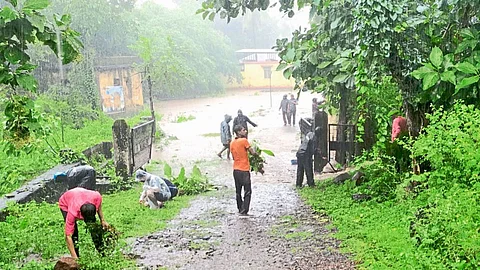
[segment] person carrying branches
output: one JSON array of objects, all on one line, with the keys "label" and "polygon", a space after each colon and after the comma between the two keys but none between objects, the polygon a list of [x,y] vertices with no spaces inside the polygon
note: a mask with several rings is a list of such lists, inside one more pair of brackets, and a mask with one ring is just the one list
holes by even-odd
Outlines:
[{"label": "person carrying branches", "polygon": [[[230,148],[234,162],[233,167],[233,175],[235,183],[237,208],[238,208],[239,214],[244,216],[248,215],[249,207],[251,199],[251,195],[252,191],[251,186],[250,164],[248,154],[248,152],[253,155],[257,155],[256,151],[251,147],[246,137],[247,135],[247,131],[244,127],[240,125],[236,125],[234,128],[234,132],[236,135],[235,139],[230,143]],[[242,189],[244,190],[244,195],[242,199]]]}]

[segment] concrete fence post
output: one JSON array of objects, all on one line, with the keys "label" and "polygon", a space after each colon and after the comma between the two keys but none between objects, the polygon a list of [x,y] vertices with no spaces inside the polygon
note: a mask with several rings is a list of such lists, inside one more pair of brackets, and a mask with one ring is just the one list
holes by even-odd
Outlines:
[{"label": "concrete fence post", "polygon": [[325,111],[319,111],[314,114],[314,132],[316,129],[316,127],[319,127],[319,131],[315,131],[317,140],[316,150],[314,156],[314,172],[321,172],[326,164],[328,163],[328,116]]},{"label": "concrete fence post", "polygon": [[131,155],[132,151],[130,128],[124,119],[120,119],[115,121],[112,129],[113,138],[114,160],[114,164],[117,176],[122,176],[120,177],[126,178],[130,176],[132,168],[132,159]]}]

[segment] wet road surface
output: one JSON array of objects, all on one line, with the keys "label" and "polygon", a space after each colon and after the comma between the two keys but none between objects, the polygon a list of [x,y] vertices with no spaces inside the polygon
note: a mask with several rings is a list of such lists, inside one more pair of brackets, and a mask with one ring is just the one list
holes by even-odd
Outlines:
[{"label": "wet road surface", "polygon": [[[294,159],[300,136],[298,126],[284,126],[278,109],[283,92],[272,92],[273,108],[270,108],[269,92],[243,91],[245,92],[229,92],[221,97],[176,101],[160,102],[156,104],[156,110],[164,115],[160,125],[165,134],[171,138],[158,145],[153,155],[154,160],[164,161],[171,165],[175,173],[183,165],[188,172],[195,163],[220,190],[201,195],[192,201],[191,206],[183,210],[178,217],[171,221],[165,230],[137,239],[133,241],[130,253],[138,258],[139,269],[353,269],[354,265],[346,256],[338,252],[339,242],[329,237],[333,229],[327,229],[328,218],[316,214],[300,200],[294,188],[296,167],[291,165],[290,160]],[[236,207],[232,167],[232,161],[218,158],[215,154],[222,148],[219,136],[213,136],[219,129],[224,114],[235,116],[239,108],[259,127],[249,128],[249,141],[256,140],[262,148],[272,150],[276,157],[268,157],[264,175],[252,173],[252,199],[248,218],[239,216]],[[297,122],[302,117],[311,117],[311,100],[314,95],[303,92],[297,110]],[[179,123],[174,121],[180,115],[195,115],[195,120]]]}]

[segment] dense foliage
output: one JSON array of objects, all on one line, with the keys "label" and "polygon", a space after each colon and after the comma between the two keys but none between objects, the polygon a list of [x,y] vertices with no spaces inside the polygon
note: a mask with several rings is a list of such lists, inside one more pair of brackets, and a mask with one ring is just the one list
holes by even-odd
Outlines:
[{"label": "dense foliage", "polygon": [[[195,96],[221,92],[224,88],[219,76],[220,74],[235,79],[239,79],[239,68],[235,60],[233,48],[224,35],[214,29],[212,24],[192,15],[195,11],[188,0],[177,9],[169,9],[153,3],[146,3],[139,9],[134,11],[133,15],[138,22],[138,33],[139,39],[131,48],[140,55],[144,63],[138,68],[142,71],[146,69],[153,82],[153,95],[158,98],[164,97]],[[172,24],[177,26],[172,28]]]},{"label": "dense foliage", "polygon": [[53,22],[41,12],[49,6],[49,1],[35,0],[29,0],[19,3],[15,0],[8,0],[0,4],[0,63],[0,95],[3,100],[4,117],[5,117],[3,138],[19,147],[29,144],[33,134],[46,132],[42,129],[40,116],[34,112],[34,105],[31,97],[36,92],[38,83],[33,76],[33,70],[37,67],[32,62],[28,50],[29,46],[40,44],[49,47],[65,64],[71,62],[77,58],[82,45],[78,39],[79,34],[70,28],[71,17],[67,15],[54,15]]},{"label": "dense foliage", "polygon": [[[385,142],[389,146],[382,148],[378,147],[363,160],[357,160],[359,169],[365,174],[361,180],[348,182],[342,186],[335,185],[330,181],[321,184],[320,190],[302,190],[308,202],[312,204],[317,211],[327,213],[339,229],[338,237],[344,240],[348,251],[355,253],[356,259],[368,268],[379,268],[386,267],[398,269],[477,269],[479,265],[479,231],[480,221],[478,212],[480,188],[478,179],[480,156],[473,149],[478,148],[480,128],[480,111],[473,106],[456,103],[450,110],[437,109],[430,115],[426,115],[430,123],[416,141],[399,141],[423,167],[422,173],[416,174],[399,172],[397,165],[399,159],[387,154],[393,143]],[[372,200],[358,203],[354,200],[355,194],[367,194]]]}]

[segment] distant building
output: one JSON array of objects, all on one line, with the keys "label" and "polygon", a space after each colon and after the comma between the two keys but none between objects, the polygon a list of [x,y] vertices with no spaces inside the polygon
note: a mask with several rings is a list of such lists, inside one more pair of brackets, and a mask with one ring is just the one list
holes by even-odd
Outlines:
[{"label": "distant building", "polygon": [[139,108],[143,108],[143,104],[142,81],[141,74],[133,69],[133,64],[141,61],[135,57],[122,56],[124,57],[113,57],[97,59],[95,69],[96,78],[100,93],[101,102],[103,111],[107,113],[111,113],[129,111],[135,110]]},{"label": "distant building", "polygon": [[236,54],[239,59],[239,63],[241,68],[241,74],[243,79],[241,83],[233,82],[227,84],[227,88],[256,89],[266,90],[273,89],[292,89],[294,85],[294,79],[289,80],[284,78],[283,71],[276,71],[278,65],[280,60],[278,52],[272,49],[243,49],[236,51]]},{"label": "distant building", "polygon": [[[98,87],[100,101],[103,111],[107,113],[130,112],[134,112],[143,109],[144,103],[142,85],[142,75],[133,68],[135,64],[141,63],[140,58],[133,56],[119,56],[115,57],[95,58],[94,67],[95,82]],[[47,91],[51,85],[56,85],[60,84],[61,78],[58,62],[53,58],[46,61],[41,61],[38,68],[34,71],[39,83],[39,92],[43,93]],[[66,78],[64,83],[68,85],[68,74],[72,69],[72,64],[62,66],[64,74]]]}]

